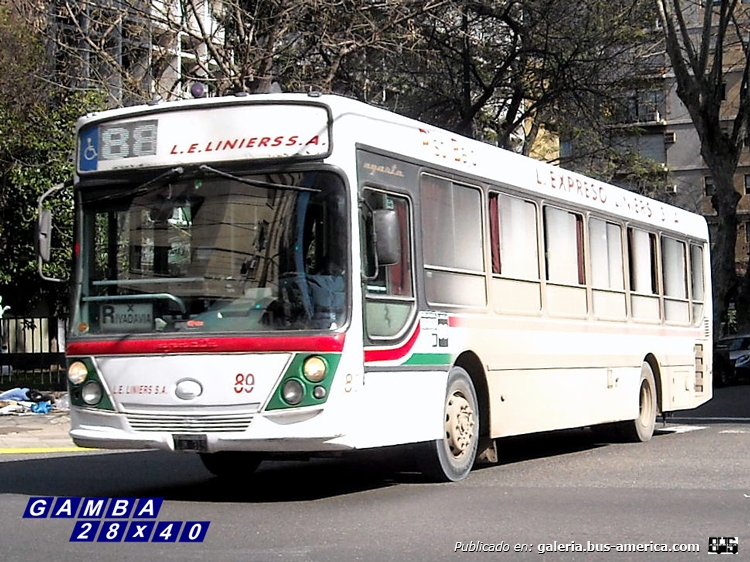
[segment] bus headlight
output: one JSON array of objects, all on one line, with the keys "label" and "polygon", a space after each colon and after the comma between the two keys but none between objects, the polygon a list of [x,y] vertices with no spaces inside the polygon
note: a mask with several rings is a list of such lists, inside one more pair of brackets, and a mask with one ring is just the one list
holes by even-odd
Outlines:
[{"label": "bus headlight", "polygon": [[98,382],[94,381],[90,381],[85,384],[81,390],[81,397],[84,402],[89,405],[96,405],[101,401],[102,397],[102,389]]},{"label": "bus headlight", "polygon": [[79,361],[75,361],[69,366],[67,375],[69,380],[72,384],[80,384],[87,378],[88,374],[88,370],[85,364]]},{"label": "bus headlight", "polygon": [[320,356],[311,356],[304,361],[303,368],[303,373],[306,379],[314,383],[320,382],[326,376],[327,368],[326,362]]},{"label": "bus headlight", "polygon": [[290,379],[282,386],[282,397],[289,405],[297,405],[302,401],[304,390],[300,381],[294,379]]}]

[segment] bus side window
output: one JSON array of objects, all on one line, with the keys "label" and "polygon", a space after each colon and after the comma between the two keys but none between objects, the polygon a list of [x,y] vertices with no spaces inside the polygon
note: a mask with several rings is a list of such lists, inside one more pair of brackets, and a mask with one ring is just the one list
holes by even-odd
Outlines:
[{"label": "bus side window", "polygon": [[371,222],[365,216],[362,222],[364,239],[362,244],[363,252],[363,270],[367,277],[365,318],[367,333],[372,338],[392,338],[398,335],[405,327],[412,313],[415,304],[413,286],[411,250],[411,223],[408,200],[403,197],[368,189],[363,194],[368,209],[394,209],[398,218],[401,243],[401,260],[396,264],[379,266],[374,272],[375,259],[372,254],[373,246],[372,241]]},{"label": "bus side window", "polygon": [[639,229],[630,227],[628,231],[628,255],[630,274],[631,306],[633,318],[652,321],[659,321],[660,317],[657,276],[658,266],[656,259],[656,238],[655,234]]},{"label": "bus side window", "polygon": [[624,274],[624,257],[622,235],[622,226],[599,218],[589,217],[589,246],[591,270],[592,304],[594,315],[598,319],[618,320],[622,321],[627,319],[627,309]]},{"label": "bus side window", "polygon": [[690,248],[690,262],[691,278],[690,276],[692,305],[693,323],[697,324],[701,322],[703,317],[703,307],[705,296],[704,273],[704,256],[702,247],[691,243]]},{"label": "bus side window", "polygon": [[595,288],[619,291],[624,291],[624,280],[623,276],[624,266],[620,226],[603,220],[591,217],[589,221],[592,285]]},{"label": "bus side window", "polygon": [[421,236],[425,273],[425,296],[430,305],[440,306],[482,308],[487,305],[487,290],[484,257],[483,211],[481,191],[476,187],[425,173],[420,177],[421,207]]},{"label": "bus side window", "polygon": [[631,291],[644,294],[657,294],[657,283],[655,247],[655,236],[651,233],[646,232],[635,228],[628,229],[630,275]]},{"label": "bus side window", "polygon": [[552,282],[571,285],[585,285],[583,246],[583,220],[580,214],[552,207],[544,207],[545,256],[547,267],[547,280]]},{"label": "bus side window", "polygon": [[687,267],[686,246],[684,242],[667,237],[662,237],[661,240],[663,281],[664,285],[664,304],[666,321],[685,323],[689,322],[689,310],[687,280]]},{"label": "bus side window", "polygon": [[536,215],[535,205],[528,201],[498,193],[490,193],[489,199],[492,266],[492,273],[509,277],[527,280],[539,280],[539,271]]},{"label": "bus side window", "polygon": [[488,209],[492,273],[492,307],[497,313],[538,315],[542,309],[537,220],[537,208],[533,202],[501,193],[489,192]]}]

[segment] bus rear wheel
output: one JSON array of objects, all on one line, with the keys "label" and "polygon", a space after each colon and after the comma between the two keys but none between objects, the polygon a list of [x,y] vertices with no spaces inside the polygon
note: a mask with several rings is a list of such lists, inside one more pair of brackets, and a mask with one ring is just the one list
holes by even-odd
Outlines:
[{"label": "bus rear wheel", "polygon": [[642,366],[639,387],[639,416],[634,420],[619,423],[617,427],[619,433],[623,440],[631,442],[645,442],[650,440],[654,433],[656,421],[656,416],[658,412],[656,386],[653,371],[649,363],[645,362]]},{"label": "bus rear wheel", "polygon": [[221,478],[225,478],[246,477],[256,471],[263,459],[259,454],[250,452],[234,451],[224,451],[215,453],[200,453],[200,457],[205,468],[214,475]]},{"label": "bus rear wheel", "polygon": [[421,470],[423,475],[431,481],[446,482],[462,480],[470,473],[476,458],[480,431],[478,402],[474,386],[468,373],[462,367],[453,367],[448,377],[444,411],[444,438],[425,444],[425,451],[421,458]]}]

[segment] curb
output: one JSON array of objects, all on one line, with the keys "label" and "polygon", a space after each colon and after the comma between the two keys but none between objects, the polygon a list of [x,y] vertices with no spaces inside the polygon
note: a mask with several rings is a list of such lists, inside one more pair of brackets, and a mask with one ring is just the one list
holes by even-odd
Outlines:
[{"label": "curb", "polygon": [[71,452],[85,452],[96,451],[96,449],[73,446],[71,447],[30,447],[8,448],[0,448],[0,455],[5,454],[33,454],[48,453]]}]

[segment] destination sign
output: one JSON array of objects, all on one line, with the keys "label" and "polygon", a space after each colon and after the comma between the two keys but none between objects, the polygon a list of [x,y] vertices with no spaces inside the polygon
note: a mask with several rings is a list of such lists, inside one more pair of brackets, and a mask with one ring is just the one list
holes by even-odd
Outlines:
[{"label": "destination sign", "polygon": [[77,150],[77,167],[80,174],[124,169],[193,164],[212,162],[299,157],[321,157],[329,154],[331,148],[328,111],[322,106],[298,104],[255,104],[225,105],[206,107],[186,106],[178,110],[158,106],[149,114],[83,125],[79,130]]},{"label": "destination sign", "polygon": [[125,332],[150,331],[153,326],[153,308],[152,304],[145,303],[129,303],[125,304],[102,304],[100,307],[100,327],[102,331],[111,332]]}]

